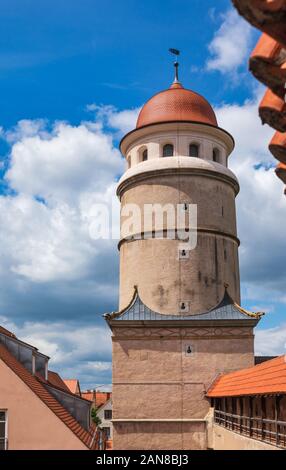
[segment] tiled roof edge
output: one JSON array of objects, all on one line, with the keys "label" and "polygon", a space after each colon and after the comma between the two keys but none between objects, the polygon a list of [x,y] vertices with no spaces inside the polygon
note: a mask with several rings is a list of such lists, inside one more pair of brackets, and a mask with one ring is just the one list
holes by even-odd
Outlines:
[{"label": "tiled roof edge", "polygon": [[[91,449],[90,445],[92,441],[92,437],[90,433],[83,428],[78,422],[56,399],[56,398],[51,395],[40,381],[27,370],[8,350],[4,345],[0,344],[0,357],[3,361],[33,392],[66,426],[87,448]],[[59,411],[56,410],[53,405],[49,404],[44,397],[46,395],[53,402],[55,402],[57,408],[60,407]],[[66,418],[62,416],[62,412],[66,414]],[[14,362],[17,367],[12,367]],[[20,375],[17,371],[18,368],[20,371]],[[68,419],[70,422],[70,426],[67,422]],[[38,391],[40,388],[40,394]]]}]

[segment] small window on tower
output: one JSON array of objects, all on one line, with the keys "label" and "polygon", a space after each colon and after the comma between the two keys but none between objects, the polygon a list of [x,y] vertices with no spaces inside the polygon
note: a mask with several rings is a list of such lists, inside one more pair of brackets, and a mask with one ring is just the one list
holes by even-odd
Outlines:
[{"label": "small window on tower", "polygon": [[189,257],[189,250],[182,248],[184,249],[179,249],[179,259],[188,259]]},{"label": "small window on tower", "polygon": [[181,313],[188,313],[189,311],[189,302],[187,301],[182,301],[181,303],[180,301],[179,309]]},{"label": "small window on tower", "polygon": [[199,157],[199,146],[196,144],[190,144],[189,149],[189,156],[194,157]]},{"label": "small window on tower", "polygon": [[166,144],[165,146],[164,144],[163,151],[163,157],[170,157],[174,155],[174,146],[171,144]]},{"label": "small window on tower", "polygon": [[148,159],[148,151],[149,150],[145,149],[142,154],[142,161],[147,161]]},{"label": "small window on tower", "polygon": [[216,162],[220,163],[220,153],[218,149],[216,148],[214,149],[213,150],[213,161]]},{"label": "small window on tower", "polygon": [[127,158],[127,162],[128,170],[131,166],[131,156],[130,154]]}]

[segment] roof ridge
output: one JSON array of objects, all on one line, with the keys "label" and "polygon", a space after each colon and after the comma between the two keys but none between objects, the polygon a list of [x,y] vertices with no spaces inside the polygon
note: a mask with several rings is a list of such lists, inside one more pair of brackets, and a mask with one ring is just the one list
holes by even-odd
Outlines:
[{"label": "roof ridge", "polygon": [[[33,392],[77,437],[88,447],[92,439],[91,434],[82,427],[78,422],[44,386],[42,382],[35,376],[30,373],[9,351],[3,344],[0,344],[0,357],[4,362]],[[74,425],[78,425],[80,429],[75,433]],[[84,434],[80,433],[83,429]],[[79,434],[83,434],[80,438]],[[67,423],[70,422],[70,425]]]},{"label": "roof ridge", "polygon": [[151,314],[161,317],[160,320],[168,320],[172,317],[176,317],[179,319],[185,319],[187,320],[191,318],[199,320],[206,316],[211,314],[217,310],[224,308],[230,305],[234,306],[239,312],[248,317],[258,320],[264,315],[264,312],[250,312],[246,310],[233,301],[232,297],[229,294],[227,289],[229,285],[225,284],[225,290],[224,295],[220,302],[214,307],[204,312],[199,313],[195,314],[180,314],[182,315],[174,314],[165,314],[154,310],[146,305],[140,296],[138,286],[134,284],[134,289],[132,297],[127,306],[117,311],[118,312],[114,311],[110,313],[105,313],[103,316],[107,321],[116,319],[124,316],[133,306],[137,301],[141,302],[144,307],[149,310]]},{"label": "roof ridge", "polygon": [[220,381],[213,384],[209,389],[207,393],[207,397],[220,397],[227,396],[250,395],[269,393],[286,393],[286,356],[283,355],[264,362],[265,363],[260,364],[240,370],[231,372],[227,374],[222,375]]}]

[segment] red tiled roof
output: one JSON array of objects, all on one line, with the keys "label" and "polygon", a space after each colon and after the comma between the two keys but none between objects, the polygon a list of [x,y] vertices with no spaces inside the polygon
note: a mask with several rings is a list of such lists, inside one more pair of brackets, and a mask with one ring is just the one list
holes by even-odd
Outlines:
[{"label": "red tiled roof", "polygon": [[286,164],[286,133],[282,133],[277,131],[274,135],[269,145],[269,149],[276,159],[285,164]]},{"label": "red tiled roof", "polygon": [[249,368],[244,369],[221,376],[214,382],[208,391],[207,397],[220,397],[243,396],[253,395],[286,393],[286,357],[284,355]]},{"label": "red tiled roof", "polygon": [[[286,0],[232,0],[239,13],[248,21],[263,32],[257,44],[250,57],[249,66],[251,71],[255,77],[269,88],[266,93],[260,105],[259,113],[263,123],[267,123],[277,131],[270,144],[269,148],[274,157],[280,161],[286,164],[286,115],[285,94],[286,72]],[[284,172],[279,165],[276,171],[277,176],[285,183]]]},{"label": "red tiled roof", "polygon": [[111,392],[101,392],[94,390],[89,390],[81,392],[82,397],[90,401],[94,401],[95,398],[95,406],[98,408],[102,406],[104,404],[111,398],[112,394]]},{"label": "red tiled roof", "polygon": [[286,75],[286,71],[283,67],[285,56],[284,50],[280,44],[274,39],[264,33],[260,38],[250,57],[249,64],[250,70],[256,78],[272,90],[276,94],[283,99],[285,91],[284,86]]},{"label": "red tiled roof", "polygon": [[63,380],[65,384],[68,388],[73,394],[77,394],[77,391],[81,392],[80,391],[79,383],[77,379],[65,379]]},{"label": "red tiled roof", "polygon": [[215,114],[211,106],[206,99],[199,94],[185,88],[179,83],[174,83],[170,88],[158,93],[146,102],[139,114],[136,127],[137,129],[151,124],[155,124],[164,122],[181,121],[185,122],[188,121],[209,124],[213,126],[217,126],[217,122]]},{"label": "red tiled roof", "polygon": [[91,401],[91,403],[94,399],[94,392],[92,391],[84,391],[86,392],[81,392],[81,394],[82,398],[86,398],[84,399]]},{"label": "red tiled roof", "polygon": [[241,15],[255,27],[268,34],[286,47],[286,31],[285,27],[286,15],[286,4],[285,0],[231,0]]},{"label": "red tiled roof", "polygon": [[268,88],[260,104],[259,109],[259,114],[263,124],[267,123],[269,125],[279,131],[284,133],[286,130],[286,106],[285,99],[275,94]]},{"label": "red tiled roof", "polygon": [[85,430],[61,404],[49,393],[41,382],[34,376],[18,361],[14,357],[1,343],[0,346],[0,358],[43,402],[84,444],[87,447],[93,449],[94,447],[94,440],[91,434]]},{"label": "red tiled roof", "polygon": [[284,183],[286,186],[286,165],[282,163],[280,163],[276,168],[275,173],[276,171],[276,174]]},{"label": "red tiled roof", "polygon": [[96,407],[98,408],[106,403],[109,399],[111,397],[111,393],[109,392],[96,392]]},{"label": "red tiled roof", "polygon": [[63,390],[64,391],[70,392],[69,388],[66,385],[63,380],[58,373],[49,370],[48,373],[48,382],[52,385]]}]

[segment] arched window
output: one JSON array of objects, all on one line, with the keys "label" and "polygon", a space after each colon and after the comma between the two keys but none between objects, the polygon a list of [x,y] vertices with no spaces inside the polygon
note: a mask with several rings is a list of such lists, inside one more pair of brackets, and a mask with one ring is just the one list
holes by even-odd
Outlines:
[{"label": "arched window", "polygon": [[199,146],[196,144],[190,144],[189,147],[189,156],[194,157],[199,157]]},{"label": "arched window", "polygon": [[142,161],[147,161],[148,157],[148,151],[149,150],[145,149],[142,154]]},{"label": "arched window", "polygon": [[216,148],[214,148],[213,151],[213,161],[216,162],[220,163],[220,153],[218,149]]},{"label": "arched window", "polygon": [[166,144],[165,146],[164,144],[163,151],[163,157],[169,157],[173,156],[174,152],[174,146],[171,144]]},{"label": "arched window", "polygon": [[127,160],[128,170],[131,166],[131,155],[128,155]]}]

